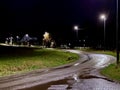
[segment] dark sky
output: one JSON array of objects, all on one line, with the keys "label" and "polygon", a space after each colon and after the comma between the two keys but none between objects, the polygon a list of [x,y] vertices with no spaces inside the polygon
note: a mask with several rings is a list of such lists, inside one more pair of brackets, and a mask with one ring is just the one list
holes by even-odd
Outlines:
[{"label": "dark sky", "polygon": [[110,35],[115,36],[113,35],[115,32],[115,15],[116,17],[115,11],[116,5],[115,1],[117,0],[1,0],[0,3],[0,12],[1,10],[0,20],[1,24],[0,25],[0,32],[1,32],[0,36],[11,34],[16,35],[21,34],[28,33],[33,36],[38,36],[41,38],[43,33],[46,31],[50,32],[53,36],[55,38],[62,39],[60,40],[64,39],[62,38],[69,39],[75,38],[75,32],[73,29],[73,25],[79,25],[80,28],[83,28],[83,31],[79,31],[80,38],[90,37],[88,38],[90,38],[97,33],[104,33],[100,30],[103,30],[101,21],[98,18],[99,14],[104,12],[105,13],[108,15],[107,26],[107,31],[105,32],[109,31]]}]

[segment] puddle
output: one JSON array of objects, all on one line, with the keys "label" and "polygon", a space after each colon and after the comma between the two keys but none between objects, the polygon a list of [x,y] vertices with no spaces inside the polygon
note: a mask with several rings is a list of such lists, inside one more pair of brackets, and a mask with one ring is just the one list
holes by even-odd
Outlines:
[{"label": "puddle", "polygon": [[[81,83],[82,85],[82,81],[88,79],[100,79],[105,80],[111,82],[115,82],[111,80],[104,77],[97,76],[93,75],[85,74],[79,76],[76,74],[75,74],[71,77],[69,77],[65,79],[51,82],[44,84],[36,86],[30,88],[22,89],[18,89],[21,90],[52,90],[48,88],[54,87],[52,88],[56,87],[54,88],[61,88],[61,85],[63,89],[64,86],[68,86],[66,87],[68,88],[63,90],[71,90],[72,87],[71,86],[75,83],[79,83],[77,84]],[[54,90],[59,90],[57,89],[51,89]]]},{"label": "puddle", "polygon": [[90,60],[86,60],[82,62],[81,63],[81,64],[85,63]]},{"label": "puddle", "polygon": [[68,68],[72,66],[73,65],[66,65],[66,66],[54,68],[51,69],[52,72],[52,70],[63,69]]},{"label": "puddle", "polygon": [[107,81],[111,82],[115,82],[107,78],[103,77],[96,76],[92,75],[80,75],[79,78],[82,79],[94,79],[94,78],[107,80]]},{"label": "puddle", "polygon": [[[57,87],[64,85],[68,85],[67,89],[65,90],[70,90],[71,89],[71,85],[78,82],[78,83],[82,83],[81,80],[88,79],[101,79],[106,80],[110,82],[115,82],[106,78],[92,75],[82,75],[78,76],[75,74],[74,73],[73,77],[69,77],[65,79],[51,82],[49,83],[44,84],[29,88],[23,89],[18,89],[21,90],[48,90],[48,88],[50,88],[52,86],[59,86]],[[51,90],[55,90],[57,89],[53,89]]]},{"label": "puddle", "polygon": [[[55,81],[45,84],[36,86],[34,87],[23,89],[18,89],[21,90],[49,90],[47,89],[53,85],[66,85],[67,84],[67,80],[69,79],[62,79],[64,80]],[[70,89],[69,84],[67,89]]]}]

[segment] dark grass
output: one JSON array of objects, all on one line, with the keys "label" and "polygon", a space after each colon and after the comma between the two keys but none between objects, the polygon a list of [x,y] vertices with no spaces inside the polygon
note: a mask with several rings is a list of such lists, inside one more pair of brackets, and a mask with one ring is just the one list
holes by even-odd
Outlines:
[{"label": "dark grass", "polygon": [[110,65],[101,70],[101,74],[113,80],[120,82],[120,67],[118,68],[117,69],[116,64],[110,64]]},{"label": "dark grass", "polygon": [[79,56],[76,54],[71,53],[69,52],[65,52],[60,50],[52,49],[44,49],[28,47],[16,47],[8,46],[10,47],[6,46],[1,46],[0,49],[0,76],[4,76],[18,73],[26,72],[38,69],[54,67],[70,63],[76,61],[74,60],[78,60]]}]

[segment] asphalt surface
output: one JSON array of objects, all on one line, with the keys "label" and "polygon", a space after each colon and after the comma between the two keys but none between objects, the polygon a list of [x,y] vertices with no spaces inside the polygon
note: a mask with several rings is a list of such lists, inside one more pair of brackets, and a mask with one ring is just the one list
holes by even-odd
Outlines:
[{"label": "asphalt surface", "polygon": [[109,56],[110,55],[98,54],[90,53],[74,50],[66,50],[68,51],[79,54],[80,55],[80,59],[77,61],[73,63],[65,65],[58,67],[46,69],[37,70],[32,72],[26,73],[19,75],[15,75],[11,76],[3,77],[0,78],[0,90],[19,90],[17,89],[24,90],[120,90],[120,84],[113,81],[105,77],[100,75],[99,72],[100,69],[103,68],[111,63],[115,62],[115,57]]}]

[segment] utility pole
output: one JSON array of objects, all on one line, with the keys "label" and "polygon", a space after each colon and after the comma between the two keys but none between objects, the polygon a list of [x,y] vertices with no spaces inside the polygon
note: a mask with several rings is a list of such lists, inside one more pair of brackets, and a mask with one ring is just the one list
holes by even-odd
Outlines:
[{"label": "utility pole", "polygon": [[116,57],[117,61],[116,62],[118,66],[119,64],[119,44],[118,33],[119,33],[118,26],[118,22],[119,24],[118,19],[118,0],[116,0]]}]

